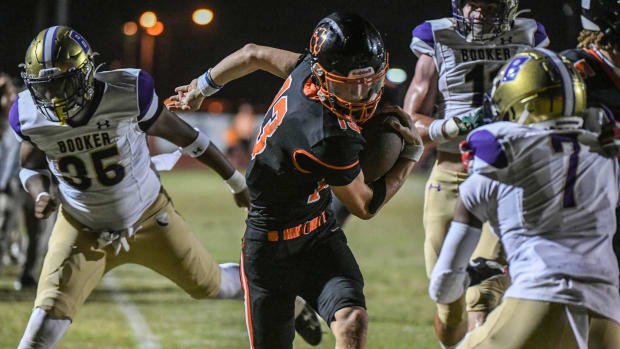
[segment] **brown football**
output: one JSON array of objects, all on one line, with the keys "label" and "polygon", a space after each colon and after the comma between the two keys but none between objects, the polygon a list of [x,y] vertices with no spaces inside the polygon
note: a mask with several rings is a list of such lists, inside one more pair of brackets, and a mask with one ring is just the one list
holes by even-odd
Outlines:
[{"label": "brown football", "polygon": [[361,168],[364,174],[365,182],[370,183],[380,178],[392,168],[399,156],[403,146],[403,141],[399,134],[388,124],[392,120],[399,121],[395,116],[387,114],[378,114],[362,125],[362,134],[366,141],[366,146],[360,153],[359,158]]}]

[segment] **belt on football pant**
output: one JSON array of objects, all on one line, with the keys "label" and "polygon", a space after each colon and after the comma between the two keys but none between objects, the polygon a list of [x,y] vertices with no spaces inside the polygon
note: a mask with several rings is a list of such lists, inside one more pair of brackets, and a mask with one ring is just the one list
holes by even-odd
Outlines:
[{"label": "belt on football pant", "polygon": [[275,242],[285,240],[291,240],[310,233],[315,230],[322,225],[326,223],[326,215],[324,210],[322,213],[314,218],[309,220],[306,222],[293,227],[275,231],[269,231],[267,234],[267,239],[271,242]]}]

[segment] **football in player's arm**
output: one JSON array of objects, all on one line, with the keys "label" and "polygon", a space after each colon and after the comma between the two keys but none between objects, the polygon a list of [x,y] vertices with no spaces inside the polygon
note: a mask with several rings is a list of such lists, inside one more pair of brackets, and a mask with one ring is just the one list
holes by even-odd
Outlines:
[{"label": "football in player's arm", "polygon": [[421,154],[421,140],[410,122],[410,116],[397,106],[383,110],[398,117],[391,125],[406,143],[395,165],[380,179],[367,185],[359,165],[359,153],[365,143],[358,125],[371,118],[381,97],[388,62],[381,35],[368,21],[354,14],[334,13],[320,21],[313,31],[307,55],[251,44],[230,55],[189,84],[177,88],[178,95],[171,98],[173,108],[195,109],[205,97],[217,92],[224,84],[258,69],[264,70],[286,79],[264,119],[255,144],[247,175],[251,196],[251,203],[244,239],[242,258],[242,274],[245,287],[247,324],[252,348],[289,348],[292,342],[290,323],[290,299],[297,291],[315,308],[334,332],[337,347],[364,348],[366,343],[367,317],[361,272],[329,207],[330,198],[334,193],[354,215],[366,220],[373,217],[402,185]]},{"label": "football in player's arm", "polygon": [[[225,58],[204,73],[187,84],[176,88],[177,95],[170,96],[167,107],[173,110],[197,110],[205,98],[217,92],[227,83],[260,69],[282,78],[286,78],[300,62],[304,55],[276,48],[258,45],[250,43]],[[387,173],[385,179],[385,193],[383,199],[373,203],[372,209],[370,205],[373,197],[373,189],[364,183],[363,173],[361,171],[352,183],[342,187],[336,186],[330,187],[351,213],[362,219],[368,219],[374,216],[380,207],[392,197],[402,185],[411,169],[412,163],[403,159],[395,164],[394,168]],[[390,124],[401,136],[407,144],[418,145],[423,143],[416,132],[412,132],[407,129],[411,126],[410,117],[399,107],[392,106],[384,108],[383,112],[393,114],[402,122]]]}]

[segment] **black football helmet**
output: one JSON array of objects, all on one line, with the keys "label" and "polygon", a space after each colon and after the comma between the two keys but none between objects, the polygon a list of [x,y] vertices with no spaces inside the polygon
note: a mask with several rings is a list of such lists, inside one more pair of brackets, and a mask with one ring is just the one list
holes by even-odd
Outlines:
[{"label": "black football helmet", "polygon": [[601,31],[607,36],[619,38],[618,42],[620,42],[620,0],[581,0],[581,17],[582,25],[584,29],[597,32]]},{"label": "black football helmet", "polygon": [[363,123],[373,115],[382,96],[385,76],[388,69],[388,55],[385,50],[383,41],[380,34],[372,24],[358,15],[336,12],[322,19],[315,28],[309,44],[313,78],[319,88],[318,95],[321,103],[338,117],[350,121],[358,123]]}]

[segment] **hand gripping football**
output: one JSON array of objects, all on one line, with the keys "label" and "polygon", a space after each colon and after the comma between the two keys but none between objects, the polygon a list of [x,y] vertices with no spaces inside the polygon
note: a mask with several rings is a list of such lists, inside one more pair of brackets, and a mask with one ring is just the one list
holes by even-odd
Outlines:
[{"label": "hand gripping football", "polygon": [[390,121],[394,120],[398,123],[398,118],[389,114],[378,114],[362,125],[362,134],[366,141],[366,145],[359,155],[360,164],[366,183],[370,183],[378,179],[387,173],[397,161],[403,147],[403,141],[399,134],[390,125]]}]

